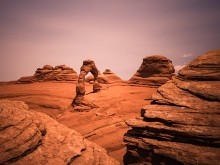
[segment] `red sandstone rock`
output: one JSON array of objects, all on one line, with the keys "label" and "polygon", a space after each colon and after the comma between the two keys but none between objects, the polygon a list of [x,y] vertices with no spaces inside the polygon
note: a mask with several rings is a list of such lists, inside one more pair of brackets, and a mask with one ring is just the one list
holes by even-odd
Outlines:
[{"label": "red sandstone rock", "polygon": [[172,61],[163,56],[158,55],[154,55],[154,56],[145,57],[140,67],[137,71],[131,78],[128,82],[132,84],[136,84],[154,86],[159,86],[165,83],[169,80],[170,80],[173,75],[174,71],[175,71],[173,66]]},{"label": "red sandstone rock", "polygon": [[107,78],[110,83],[115,83],[122,82],[124,81],[109,69],[106,69],[103,73],[103,75]]},{"label": "red sandstone rock", "polygon": [[90,60],[86,60],[82,62],[84,63],[80,69],[80,74],[78,80],[78,82],[76,86],[76,95],[72,102],[72,106],[73,106],[75,110],[80,111],[87,110],[85,111],[92,109],[92,108],[96,108],[98,107],[94,104],[90,102],[84,98],[85,92],[85,77],[90,71],[94,77],[93,88],[93,92],[97,92],[100,91],[101,87],[101,86],[98,82],[97,77],[98,79],[98,69],[97,69],[95,64],[94,61]]},{"label": "red sandstone rock", "polygon": [[38,68],[35,72],[34,76],[21,77],[18,81],[20,83],[30,83],[40,81],[77,81],[78,76],[76,72],[71,68],[65,65],[60,65],[53,67],[49,65],[46,65],[42,68]]},{"label": "red sandstone rock", "polygon": [[163,164],[167,165],[174,164],[203,164],[218,165],[220,157],[220,116],[219,112],[220,108],[220,85],[218,68],[220,68],[220,51],[211,51],[204,55],[200,56],[193,61],[179,72],[179,75],[158,88],[157,92],[152,97],[153,101],[151,105],[146,106],[142,108],[142,118],[129,120],[125,122],[133,128],[124,135],[124,140],[127,146],[127,152],[124,158],[125,164],[133,164],[137,163],[144,164]]},{"label": "red sandstone rock", "polygon": [[46,164],[50,165],[55,164],[70,164],[68,165],[77,164],[86,164],[90,165],[95,164],[111,165],[115,165],[120,164],[112,158],[108,156],[105,150],[99,146],[83,138],[80,134],[73,130],[57,122],[45,114],[28,110],[27,105],[22,102],[17,101],[13,101],[1,100],[0,103],[0,156],[0,164],[7,164],[9,163],[17,165],[42,164]]}]

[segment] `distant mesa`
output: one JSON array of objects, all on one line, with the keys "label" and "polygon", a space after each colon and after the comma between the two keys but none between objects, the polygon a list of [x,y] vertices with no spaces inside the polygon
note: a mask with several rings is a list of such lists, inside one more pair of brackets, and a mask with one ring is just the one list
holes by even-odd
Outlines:
[{"label": "distant mesa", "polygon": [[46,65],[42,67],[44,68],[38,68],[35,72],[34,76],[30,76],[22,77],[17,81],[20,83],[29,83],[43,81],[77,81],[78,77],[77,73],[71,68],[65,65],[60,65],[53,67],[50,65]]},{"label": "distant mesa", "polygon": [[83,138],[81,134],[59,123],[47,115],[42,113],[29,110],[28,106],[24,102],[18,101],[0,100],[0,145],[1,145],[0,150],[1,157],[0,158],[0,164],[28,165],[29,164],[55,164],[64,165],[83,164],[90,165],[94,164],[113,165],[120,165],[117,161],[107,155],[106,150],[99,146]]},{"label": "distant mesa", "polygon": [[171,60],[170,60],[163,56],[159,55],[152,55],[154,56],[149,56],[144,58],[142,63],[140,67],[137,71],[131,78],[128,82],[128,83],[133,84],[145,85],[154,86],[159,86],[165,83],[169,80],[171,79],[171,78],[174,74],[175,70]]},{"label": "distant mesa", "polygon": [[[122,82],[124,81],[109,69],[106,69],[102,74],[99,70],[99,72],[98,76],[97,81],[102,84],[110,84],[115,83]],[[92,75],[86,78],[86,82],[93,83],[94,79],[94,78]]]},{"label": "distant mesa", "polygon": [[220,50],[214,50],[198,57],[178,72],[178,76],[173,76],[172,80],[167,82],[158,88],[156,93],[152,97],[153,101],[151,105],[147,105],[141,109],[141,117],[137,119],[131,119],[126,121],[127,124],[133,128],[124,135],[124,140],[127,146],[127,152],[124,157],[124,164],[162,164],[166,165],[175,164],[202,164],[219,165],[220,151],[220,112],[219,114],[220,106]]}]

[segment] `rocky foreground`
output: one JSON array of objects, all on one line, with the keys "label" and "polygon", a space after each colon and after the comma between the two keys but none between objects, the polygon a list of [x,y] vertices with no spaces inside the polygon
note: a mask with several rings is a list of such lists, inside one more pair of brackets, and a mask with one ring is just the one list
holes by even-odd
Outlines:
[{"label": "rocky foreground", "polygon": [[144,106],[141,111],[142,115],[140,118],[128,120],[127,124],[133,128],[127,132],[124,137],[124,141],[127,147],[127,152],[124,158],[124,164],[164,164],[168,165],[189,164],[203,164],[218,165],[220,158],[220,85],[220,50],[215,51],[211,51],[197,58],[184,68],[179,71],[179,75],[158,88],[157,92],[152,97],[153,101],[151,105]]},{"label": "rocky foreground", "polygon": [[14,164],[18,165],[41,164],[53,165],[56,164],[62,165],[63,164],[75,164],[80,165],[91,164],[98,164],[113,165],[120,164],[115,160],[108,156],[105,150],[99,146],[83,138],[80,134],[73,130],[57,122],[45,114],[37,112],[31,111],[28,109],[27,105],[22,102],[18,101],[1,100],[0,103],[0,158],[0,164]]}]

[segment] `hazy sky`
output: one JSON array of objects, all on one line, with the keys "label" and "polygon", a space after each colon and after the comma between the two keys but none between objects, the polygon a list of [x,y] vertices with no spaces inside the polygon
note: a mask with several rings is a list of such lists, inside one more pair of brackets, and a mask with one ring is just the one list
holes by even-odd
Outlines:
[{"label": "hazy sky", "polygon": [[158,54],[163,55],[172,60],[175,66],[179,67],[190,61],[197,56],[210,50],[220,48],[220,0],[0,0],[0,81],[16,80],[22,76],[26,76],[33,75],[36,69],[46,64],[54,65],[65,64],[75,69],[78,73],[83,60],[88,59],[94,60],[99,70],[104,71],[107,67],[124,79],[128,79],[134,74],[141,64],[143,58],[149,55]]}]

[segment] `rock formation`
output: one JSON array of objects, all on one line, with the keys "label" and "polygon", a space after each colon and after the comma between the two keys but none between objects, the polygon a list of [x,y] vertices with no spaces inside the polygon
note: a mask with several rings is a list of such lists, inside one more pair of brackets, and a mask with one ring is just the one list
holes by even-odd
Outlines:
[{"label": "rock formation", "polygon": [[[111,83],[105,75],[100,73],[99,71],[98,74],[97,81],[101,84],[110,84]],[[94,76],[92,75],[87,77],[86,77],[85,81],[90,83],[94,83]]]},{"label": "rock formation", "polygon": [[133,164],[137,163],[144,164],[162,164],[166,165],[191,164],[206,164],[215,165],[219,164],[220,156],[220,90],[220,50],[215,51],[211,51],[206,54],[200,56],[194,60],[188,65],[180,71],[178,76],[173,78],[165,84],[158,88],[157,92],[152,97],[153,101],[151,105],[145,106],[141,111],[142,117],[126,121],[128,125],[133,128],[124,135],[124,140],[127,146],[127,152],[124,158],[125,164]]},{"label": "rock formation", "polygon": [[80,134],[73,130],[65,126],[60,124],[45,114],[28,110],[27,105],[22,102],[16,101],[1,100],[0,103],[0,156],[0,164],[13,164],[18,165],[41,164],[48,164],[46,165],[58,164],[69,165],[73,164],[82,165],[86,164],[90,165],[95,164],[111,165],[115,165],[120,164],[112,158],[108,156],[105,150],[99,146],[83,138]]},{"label": "rock formation", "polygon": [[101,87],[97,80],[98,74],[98,70],[95,65],[94,61],[90,60],[86,60],[82,62],[84,63],[80,69],[80,74],[78,80],[78,82],[76,86],[76,95],[74,99],[73,98],[72,106],[81,111],[82,110],[88,110],[96,107],[96,105],[86,100],[84,97],[86,91],[85,90],[85,77],[90,71],[94,77],[93,90],[93,92],[97,92],[100,91]]},{"label": "rock formation", "polygon": [[65,65],[60,65],[53,67],[49,65],[46,65],[42,68],[38,68],[35,72],[34,76],[21,77],[18,81],[20,83],[28,83],[40,81],[77,81],[78,76],[76,72],[71,68]]},{"label": "rock formation", "polygon": [[103,73],[103,75],[107,78],[110,83],[115,83],[122,82],[124,81],[109,69],[106,69]]},{"label": "rock formation", "polygon": [[140,67],[137,71],[131,78],[128,82],[128,83],[133,84],[145,85],[154,86],[159,86],[165,83],[169,80],[170,80],[173,75],[174,71],[174,67],[171,61],[165,57],[163,56],[157,55],[153,55],[155,56],[149,56],[144,58],[142,63]]}]

